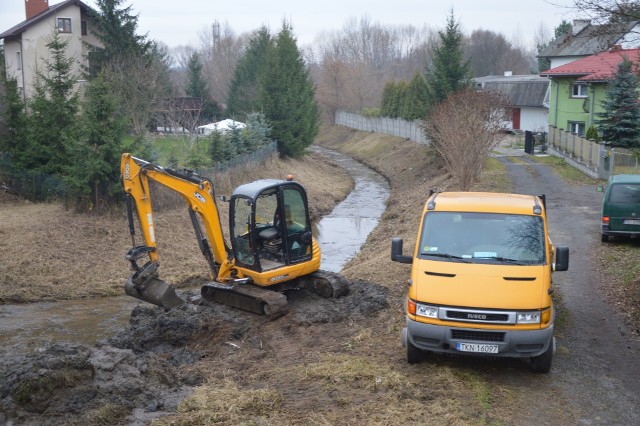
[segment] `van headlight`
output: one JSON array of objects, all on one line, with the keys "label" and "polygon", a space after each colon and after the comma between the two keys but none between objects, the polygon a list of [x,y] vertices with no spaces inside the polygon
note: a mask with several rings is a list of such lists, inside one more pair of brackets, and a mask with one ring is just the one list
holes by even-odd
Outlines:
[{"label": "van headlight", "polygon": [[433,318],[438,318],[438,308],[435,306],[418,303],[416,305],[416,315],[424,317]]},{"label": "van headlight", "polygon": [[528,311],[526,312],[517,312],[517,324],[540,324],[541,315],[539,311]]}]

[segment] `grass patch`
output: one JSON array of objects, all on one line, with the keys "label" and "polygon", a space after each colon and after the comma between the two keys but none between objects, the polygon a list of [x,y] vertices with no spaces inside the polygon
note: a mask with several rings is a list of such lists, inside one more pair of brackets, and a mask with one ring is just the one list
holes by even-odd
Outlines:
[{"label": "grass patch", "polygon": [[630,324],[630,329],[640,336],[640,278],[640,242],[636,240],[624,240],[619,242],[615,241],[602,244],[598,259],[600,267],[601,280],[608,298],[614,302],[617,308],[621,310]]},{"label": "grass patch", "polygon": [[151,425],[199,425],[219,423],[226,424],[254,424],[256,418],[268,418],[279,412],[282,404],[282,396],[280,392],[269,388],[257,389],[242,389],[235,383],[229,380],[222,382],[211,382],[204,386],[199,387],[193,394],[180,403],[178,407],[178,415],[166,417],[153,421]]},{"label": "grass patch", "polygon": [[479,181],[471,188],[475,191],[500,192],[512,192],[512,183],[506,170],[506,167],[497,158],[489,157],[485,162]]},{"label": "grass patch", "polygon": [[568,164],[563,158],[552,156],[531,156],[530,158],[539,163],[551,166],[558,174],[561,177],[567,182],[574,185],[581,185],[585,184],[594,186],[602,183],[602,180],[594,179],[577,169]]},{"label": "grass patch", "polygon": [[127,407],[121,405],[111,404],[106,404],[106,405],[90,411],[85,414],[84,424],[90,424],[94,426],[108,426],[118,424],[123,424],[130,411]]}]

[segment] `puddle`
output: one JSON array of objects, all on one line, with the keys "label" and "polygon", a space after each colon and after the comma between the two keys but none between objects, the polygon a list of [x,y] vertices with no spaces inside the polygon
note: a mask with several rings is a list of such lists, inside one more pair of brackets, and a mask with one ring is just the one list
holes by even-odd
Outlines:
[{"label": "puddle", "polygon": [[357,254],[371,232],[377,225],[381,216],[385,211],[387,199],[389,195],[389,186],[384,177],[372,169],[346,155],[320,147],[313,146],[312,149],[330,158],[346,170],[352,177],[354,181],[354,188],[347,198],[335,207],[331,214],[320,220],[316,227],[315,237],[320,247],[322,255],[321,268],[333,272],[339,272],[345,264]]},{"label": "puddle", "polygon": [[5,354],[10,351],[31,352],[37,351],[39,347],[51,342],[64,341],[88,344],[94,344],[99,340],[113,335],[128,323],[131,311],[140,301],[127,296],[118,296],[92,299],[74,300],[51,303],[46,302],[17,305],[0,305],[0,355]]},{"label": "puddle", "polygon": [[[62,341],[80,343],[92,345],[101,339],[112,336],[128,323],[132,309],[140,302],[128,296],[120,296],[47,303],[38,303],[18,305],[0,305],[0,356],[16,351],[30,353],[35,352],[48,343]],[[388,185],[382,176],[360,163],[345,155],[318,147],[313,148],[319,152],[337,162],[351,174],[355,183],[354,191],[326,217],[317,224],[316,237],[322,251],[322,269],[337,272],[357,253],[369,234],[376,226],[384,210],[389,191]]]}]

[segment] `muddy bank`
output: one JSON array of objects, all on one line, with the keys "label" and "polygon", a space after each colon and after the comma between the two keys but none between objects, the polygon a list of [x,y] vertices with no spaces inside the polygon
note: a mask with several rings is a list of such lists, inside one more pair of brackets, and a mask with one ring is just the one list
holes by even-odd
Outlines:
[{"label": "muddy bank", "polygon": [[350,281],[350,294],[339,299],[326,299],[303,290],[288,293],[290,313],[272,322],[263,317],[218,305],[188,305],[167,311],[148,305],[140,305],[132,311],[130,323],[124,330],[94,346],[57,343],[45,347],[38,353],[30,356],[6,355],[0,369],[0,424],[43,424],[58,425],[81,424],[145,424],[153,418],[175,412],[178,405],[205,378],[194,365],[198,360],[224,355],[226,351],[249,350],[256,359],[269,347],[260,331],[264,327],[276,327],[287,330],[325,323],[350,323],[360,321],[388,307],[386,288],[366,281]]}]

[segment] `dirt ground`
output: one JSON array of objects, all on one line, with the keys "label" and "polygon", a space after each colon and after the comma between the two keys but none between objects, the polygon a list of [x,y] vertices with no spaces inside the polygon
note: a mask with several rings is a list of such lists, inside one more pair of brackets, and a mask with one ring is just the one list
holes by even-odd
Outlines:
[{"label": "dirt ground", "polygon": [[[183,307],[168,311],[142,304],[132,312],[129,328],[93,347],[58,343],[29,358],[15,353],[0,366],[0,423],[27,424],[118,424],[196,425],[209,424],[303,425],[378,424],[518,425],[539,424],[625,424],[630,409],[616,417],[600,406],[616,397],[620,375],[607,368],[608,381],[587,380],[597,366],[598,356],[577,356],[574,350],[588,351],[591,340],[581,346],[561,345],[559,367],[546,376],[533,374],[525,361],[430,356],[420,365],[407,365],[400,339],[408,267],[389,260],[390,237],[404,237],[406,251],[411,250],[425,195],[430,188],[451,189],[449,180],[426,155],[426,148],[403,139],[333,127],[323,129],[317,143],[362,159],[389,179],[391,190],[387,211],[358,256],[342,272],[350,281],[351,293],[340,299],[324,299],[305,292],[289,293],[290,313],[274,321],[217,305]],[[37,205],[0,199],[0,298],[4,303],[46,297],[59,298],[119,294],[125,275],[122,257],[129,245],[124,214],[105,217],[72,215],[55,205]],[[348,177],[339,188],[333,184],[340,176],[339,170],[316,156],[299,163],[298,178],[309,189],[311,202],[321,205],[317,214],[326,212],[350,190]],[[190,224],[185,224],[189,237],[184,240],[170,199],[166,203],[164,225],[171,228],[165,252],[185,251],[164,261],[162,269],[177,282],[189,283],[202,261],[199,253],[184,250],[183,245],[192,243]],[[505,178],[509,164],[492,159],[476,189],[510,191],[516,184]],[[83,290],[57,290],[71,279]],[[620,395],[619,405],[636,401],[637,395]],[[564,325],[571,345],[582,341]],[[318,172],[302,181],[304,173],[312,169]],[[32,267],[30,261],[42,266],[42,271]]]}]

